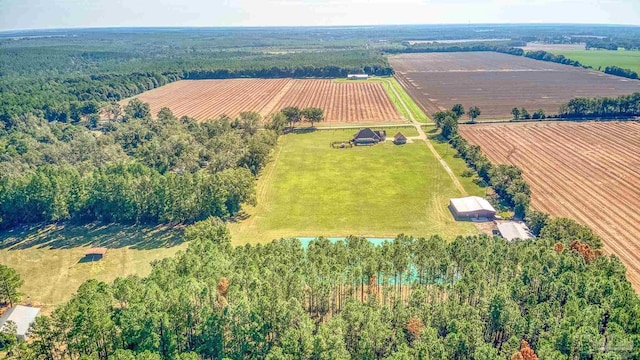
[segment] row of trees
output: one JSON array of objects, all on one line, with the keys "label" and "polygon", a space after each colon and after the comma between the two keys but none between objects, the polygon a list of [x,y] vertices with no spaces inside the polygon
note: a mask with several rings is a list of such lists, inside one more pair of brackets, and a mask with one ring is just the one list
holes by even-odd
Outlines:
[{"label": "row of trees", "polygon": [[514,107],[511,112],[513,116],[513,120],[516,121],[521,119],[526,120],[532,119],[537,120],[541,120],[546,118],[546,115],[543,109],[540,109],[536,111],[531,115],[524,107],[520,108]]},{"label": "row of trees", "polygon": [[559,63],[578,67],[583,66],[579,61],[574,60],[567,58],[563,55],[556,55],[543,50],[536,51],[528,51],[523,55],[526,57],[538,60]]},{"label": "row of trees", "polygon": [[481,110],[476,106],[470,107],[466,112],[462,104],[455,104],[450,111],[439,111],[433,114],[433,117],[436,128],[441,129],[441,136],[446,139],[447,139],[456,134],[458,130],[458,120],[466,113],[469,118],[469,123],[475,123],[477,118],[481,115]]},{"label": "row of trees", "polygon": [[629,95],[625,95],[614,98],[602,97],[604,98],[575,98],[566,103],[561,106],[559,116],[564,118],[587,117],[621,117],[640,116],[640,91]]},{"label": "row of trees", "polygon": [[639,79],[639,75],[635,71],[628,69],[622,68],[615,66],[607,66],[604,71],[607,74],[609,74],[623,77],[633,79]]},{"label": "row of trees", "polygon": [[[529,186],[522,177],[521,171],[515,166],[500,165],[494,166],[482,152],[478,145],[469,145],[467,141],[458,134],[458,120],[465,112],[462,104],[456,104],[449,110],[436,112],[433,117],[436,127],[441,129],[441,137],[449,142],[452,146],[465,161],[469,167],[475,170],[480,178],[487,184],[492,186],[497,196],[495,202],[514,210],[516,217],[523,219],[529,207],[531,194]],[[476,107],[470,107],[467,113],[472,123],[480,113],[480,109]]]},{"label": "row of trees", "polygon": [[192,242],[186,252],[156,263],[147,278],[125,277],[108,284],[91,280],[82,285],[75,296],[48,316],[38,318],[31,330],[30,344],[18,352],[10,349],[8,356],[24,359],[221,359],[225,358],[308,359],[402,359],[421,358],[444,359],[502,359],[535,354],[545,359],[576,359],[637,357],[640,338],[640,301],[625,278],[625,268],[616,258],[601,256],[597,250],[587,263],[579,248],[570,244],[576,239],[585,244],[584,234],[563,221],[547,220],[536,242],[508,242],[495,236],[459,237],[450,243],[437,236],[422,239],[401,235],[379,247],[358,236],[335,242],[322,238],[312,241],[306,250],[296,239],[279,240],[265,245],[231,248],[228,231],[217,220],[211,219],[187,227],[184,239]]},{"label": "row of trees", "polygon": [[489,52],[497,52],[520,56],[524,55],[524,51],[519,46],[526,46],[525,42],[510,42],[501,43],[497,44],[492,42],[480,42],[478,43],[460,44],[428,43],[421,42],[412,44],[404,42],[402,47],[398,48],[393,48],[383,49],[387,53],[419,53],[442,52],[476,52],[480,51]]},{"label": "row of trees", "polygon": [[324,121],[324,110],[320,108],[313,107],[309,107],[302,109],[298,107],[293,106],[289,106],[282,109],[280,112],[284,116],[286,120],[289,124],[292,130],[296,123],[305,122],[309,122],[313,128],[315,123]]}]

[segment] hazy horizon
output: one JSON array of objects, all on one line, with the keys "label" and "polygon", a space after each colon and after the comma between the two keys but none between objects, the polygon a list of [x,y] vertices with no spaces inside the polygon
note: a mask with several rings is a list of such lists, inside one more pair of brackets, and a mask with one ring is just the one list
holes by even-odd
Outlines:
[{"label": "hazy horizon", "polygon": [[172,0],[140,0],[136,1],[118,0],[52,0],[45,3],[39,0],[0,0],[3,10],[0,14],[0,31],[43,30],[92,28],[219,27],[286,27],[309,26],[348,26],[494,24],[565,24],[610,25],[640,25],[640,0],[493,0],[489,1],[457,0],[274,0],[225,0],[215,3],[203,0],[176,1]]}]

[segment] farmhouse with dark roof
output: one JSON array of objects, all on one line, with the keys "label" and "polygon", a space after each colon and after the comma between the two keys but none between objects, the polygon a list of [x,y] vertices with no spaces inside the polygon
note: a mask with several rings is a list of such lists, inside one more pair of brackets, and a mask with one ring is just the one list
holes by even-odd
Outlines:
[{"label": "farmhouse with dark roof", "polygon": [[363,128],[355,135],[351,142],[355,145],[373,145],[385,140],[386,138],[386,130],[374,131],[369,128]]}]

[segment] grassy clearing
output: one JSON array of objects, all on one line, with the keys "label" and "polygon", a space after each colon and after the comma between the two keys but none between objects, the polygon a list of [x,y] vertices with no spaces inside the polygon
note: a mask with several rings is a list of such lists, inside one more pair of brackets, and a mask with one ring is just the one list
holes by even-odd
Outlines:
[{"label": "grassy clearing", "polygon": [[617,66],[623,68],[630,69],[640,74],[640,51],[633,51],[619,50],[615,51],[607,50],[559,50],[557,51],[551,51],[555,54],[564,56],[573,60],[576,60],[585,65],[589,65],[596,69],[600,67],[602,71],[608,66]]},{"label": "grassy clearing", "polygon": [[[55,306],[68,300],[81,284],[88,279],[96,279],[102,281],[111,281],[118,277],[133,275],[145,276],[149,274],[152,261],[172,256],[178,251],[186,248],[186,244],[179,244],[182,231],[163,227],[151,227],[89,224],[84,226],[66,225],[51,225],[44,227],[25,228],[0,234],[0,263],[16,269],[25,281],[21,290],[25,295],[23,301],[41,305],[45,313],[52,311]],[[89,246],[108,246],[109,250],[103,260],[95,262],[80,262]]]},{"label": "grassy clearing", "polygon": [[[381,82],[392,103],[400,114],[404,117],[409,120],[411,117],[406,108],[408,109],[415,120],[422,123],[428,123],[432,122],[417,105],[395,78],[391,77],[384,77],[378,78],[377,77],[364,80],[358,80],[336,79],[335,82],[351,82],[356,81]],[[403,101],[406,106],[403,106]]]},{"label": "grassy clearing", "polygon": [[462,176],[467,170],[471,170],[463,159],[457,157],[457,151],[450,146],[447,142],[442,140],[439,136],[439,131],[433,126],[422,126],[431,143],[439,154],[447,163],[464,188],[470,196],[485,196],[486,188],[478,186],[473,180],[474,176],[468,177]]},{"label": "grassy clearing", "polygon": [[[295,236],[345,236],[353,234],[374,237],[393,237],[400,233],[404,233],[422,236],[438,234],[451,238],[460,235],[477,233],[475,226],[470,223],[455,222],[447,209],[449,198],[461,195],[441,165],[422,141],[398,147],[389,142],[370,147],[359,147],[348,149],[331,149],[329,145],[331,141],[348,140],[353,134],[353,130],[324,130],[305,134],[290,134],[281,137],[273,161],[265,170],[258,183],[258,206],[245,208],[248,218],[229,225],[235,244],[263,242],[282,237]],[[477,193],[483,190],[476,189],[469,192]]]}]

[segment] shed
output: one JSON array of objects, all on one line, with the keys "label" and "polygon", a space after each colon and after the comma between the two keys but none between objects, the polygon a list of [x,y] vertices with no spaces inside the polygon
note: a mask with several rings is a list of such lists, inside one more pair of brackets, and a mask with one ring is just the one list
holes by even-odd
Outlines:
[{"label": "shed", "polygon": [[94,261],[98,261],[102,259],[105,255],[107,251],[107,248],[103,247],[94,247],[96,248],[91,248],[86,251],[85,254],[85,258],[82,260],[91,262]]},{"label": "shed", "polygon": [[400,132],[398,132],[394,137],[394,143],[397,144],[406,144],[407,140],[407,138]]},{"label": "shed", "polygon": [[494,219],[496,211],[490,203],[484,198],[476,196],[470,196],[468,197],[451,199],[449,207],[453,215],[457,219]]},{"label": "shed", "polygon": [[528,227],[524,223],[520,222],[512,221],[501,221],[495,223],[501,236],[509,241],[513,241],[517,239],[526,240],[535,238]]},{"label": "shed", "polygon": [[30,326],[35,320],[40,313],[40,309],[38,308],[19,305],[16,305],[5,312],[0,319],[0,331],[3,331],[8,321],[15,323],[16,327],[18,339],[25,340],[28,338],[28,331]]},{"label": "shed", "polygon": [[352,142],[356,145],[372,145],[377,143],[386,139],[386,130],[374,131],[369,128],[364,128],[359,130],[359,132],[355,134],[353,140],[352,138]]},{"label": "shed", "polygon": [[347,77],[348,80],[365,80],[369,78],[369,75],[367,74],[348,74]]}]

